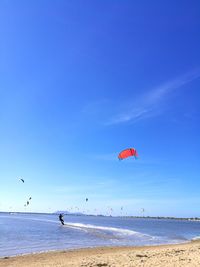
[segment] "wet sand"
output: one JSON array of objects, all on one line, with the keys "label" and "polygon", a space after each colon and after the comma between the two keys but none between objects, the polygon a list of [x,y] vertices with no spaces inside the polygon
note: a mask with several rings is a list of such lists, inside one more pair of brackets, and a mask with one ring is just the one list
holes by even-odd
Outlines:
[{"label": "wet sand", "polygon": [[185,244],[156,246],[140,247],[126,247],[104,248],[83,249],[70,251],[48,252],[46,253],[32,254],[21,256],[0,258],[0,267],[44,267],[48,266],[55,267],[73,267],[78,266],[87,267],[99,267],[108,266],[117,267],[122,266],[129,267],[140,266],[144,267],[149,266],[155,267],[158,266],[162,267],[191,266],[200,266],[200,241],[196,241]]}]

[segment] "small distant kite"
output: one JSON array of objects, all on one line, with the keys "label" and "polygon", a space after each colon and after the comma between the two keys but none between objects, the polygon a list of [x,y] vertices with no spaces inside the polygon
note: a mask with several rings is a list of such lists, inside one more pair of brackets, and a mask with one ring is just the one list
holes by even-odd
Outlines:
[{"label": "small distant kite", "polygon": [[143,208],[141,208],[141,212],[144,213],[145,211],[145,209]]},{"label": "small distant kite", "polygon": [[138,157],[138,153],[137,153],[136,149],[132,148],[127,148],[129,149],[126,149],[120,152],[118,156],[118,159],[121,160],[122,160],[131,156],[134,156],[136,158]]},{"label": "small distant kite", "polygon": [[86,198],[86,203],[88,200],[88,198]]},{"label": "small distant kite", "polygon": [[24,183],[24,179],[20,179],[22,178],[18,179]]}]

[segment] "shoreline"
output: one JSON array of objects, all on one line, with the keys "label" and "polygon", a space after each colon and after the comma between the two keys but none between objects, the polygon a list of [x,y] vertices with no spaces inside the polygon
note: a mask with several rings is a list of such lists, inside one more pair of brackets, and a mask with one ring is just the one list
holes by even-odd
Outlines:
[{"label": "shoreline", "polygon": [[122,248],[120,249],[127,248],[140,248],[157,247],[170,246],[177,245],[188,244],[194,242],[200,242],[200,238],[198,238],[196,239],[187,240],[177,243],[169,243],[159,244],[143,245],[135,246],[131,245],[111,246],[110,245],[106,246],[99,246],[74,248],[53,249],[51,250],[44,250],[32,252],[23,253],[11,255],[4,256],[0,256],[0,261],[1,259],[10,258],[19,257],[31,255],[44,254],[61,252],[65,251],[65,253],[70,252],[76,252],[84,250],[88,250],[105,249],[115,249]]},{"label": "shoreline", "polygon": [[200,240],[193,241],[190,241],[186,243],[176,244],[168,244],[151,246],[125,247],[102,247],[88,248],[54,251],[43,252],[7,257],[0,258],[0,267],[4,267],[8,266],[13,267],[45,267],[43,266],[49,267],[56,266],[54,267],[83,266],[87,267],[100,266],[139,266],[200,266]]}]

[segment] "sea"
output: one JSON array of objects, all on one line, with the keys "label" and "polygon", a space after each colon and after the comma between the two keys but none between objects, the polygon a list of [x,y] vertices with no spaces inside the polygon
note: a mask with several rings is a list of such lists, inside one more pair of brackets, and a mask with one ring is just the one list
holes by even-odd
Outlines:
[{"label": "sea", "polygon": [[69,250],[83,248],[87,248],[103,246],[141,246],[167,244],[183,243],[193,239],[198,239],[200,236],[200,222],[198,221],[167,219],[134,218],[122,217],[87,216],[64,215],[65,225],[61,225],[58,219],[58,215],[52,214],[26,214],[10,213],[12,214],[0,213],[0,257],[4,257],[48,251],[63,250]]}]

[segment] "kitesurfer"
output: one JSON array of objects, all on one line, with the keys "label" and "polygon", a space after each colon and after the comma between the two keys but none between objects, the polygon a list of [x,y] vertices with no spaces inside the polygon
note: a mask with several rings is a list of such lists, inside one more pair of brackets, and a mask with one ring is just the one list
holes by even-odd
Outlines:
[{"label": "kitesurfer", "polygon": [[59,219],[62,224],[63,225],[64,225],[64,221],[63,216],[62,214],[59,214]]}]

